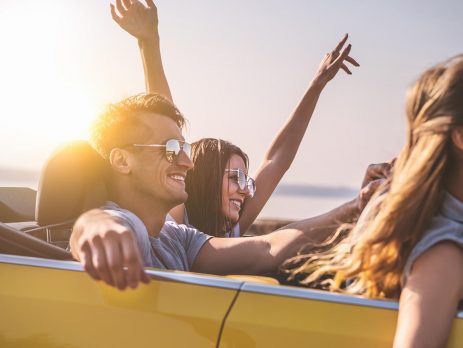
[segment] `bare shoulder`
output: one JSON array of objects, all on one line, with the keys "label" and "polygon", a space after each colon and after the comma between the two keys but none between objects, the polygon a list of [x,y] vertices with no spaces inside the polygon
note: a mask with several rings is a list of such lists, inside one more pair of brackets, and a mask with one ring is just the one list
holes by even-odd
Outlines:
[{"label": "bare shoulder", "polygon": [[417,258],[414,268],[419,267],[419,265],[425,265],[429,264],[438,267],[444,265],[448,265],[449,262],[456,263],[451,267],[459,267],[463,268],[463,248],[456,243],[451,241],[444,241],[439,243],[432,247]]},{"label": "bare shoulder", "polygon": [[412,269],[407,283],[415,284],[420,283],[436,283],[445,282],[447,288],[453,285],[455,289],[459,289],[459,293],[463,296],[463,248],[458,245],[457,243],[449,241],[445,241],[439,243],[432,247],[417,258]]}]

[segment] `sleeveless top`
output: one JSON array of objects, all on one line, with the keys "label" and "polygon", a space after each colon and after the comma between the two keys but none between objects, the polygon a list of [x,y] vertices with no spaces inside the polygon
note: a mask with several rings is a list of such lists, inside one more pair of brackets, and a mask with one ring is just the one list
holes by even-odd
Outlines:
[{"label": "sleeveless top", "polygon": [[404,286],[414,263],[419,256],[440,242],[447,241],[453,242],[463,248],[463,202],[462,202],[450,194],[446,193],[439,212],[436,216],[434,216],[430,225],[423,235],[422,239],[418,242],[412,250],[408,258],[402,274],[401,283]]}]

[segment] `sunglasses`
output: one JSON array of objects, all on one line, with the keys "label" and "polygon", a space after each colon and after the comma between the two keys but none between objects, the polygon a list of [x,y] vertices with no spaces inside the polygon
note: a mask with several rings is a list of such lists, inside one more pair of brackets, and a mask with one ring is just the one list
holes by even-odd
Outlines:
[{"label": "sunglasses", "polygon": [[256,191],[256,186],[255,181],[242,170],[240,169],[225,169],[225,172],[232,172],[237,174],[236,181],[238,185],[241,190],[247,189],[251,198],[253,197]]},{"label": "sunglasses", "polygon": [[166,141],[166,145],[158,144],[131,144],[131,146],[136,147],[164,148],[165,148],[165,155],[168,162],[173,163],[177,156],[179,155],[180,151],[183,151],[190,160],[191,158],[191,144],[186,142],[175,139],[171,139]]}]

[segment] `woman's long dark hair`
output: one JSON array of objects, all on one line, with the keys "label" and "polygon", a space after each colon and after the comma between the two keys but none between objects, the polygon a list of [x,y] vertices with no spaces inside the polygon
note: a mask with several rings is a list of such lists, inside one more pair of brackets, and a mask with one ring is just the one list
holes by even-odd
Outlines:
[{"label": "woman's long dark hair", "polygon": [[222,212],[222,182],[227,164],[232,155],[236,154],[242,158],[247,168],[249,164],[248,156],[238,147],[227,141],[211,138],[204,138],[192,144],[192,160],[194,164],[194,168],[188,172],[186,179],[186,190],[188,194],[187,202],[185,203],[188,216],[189,223],[201,231],[210,235],[222,237],[226,231],[231,229],[231,223],[226,218]]}]

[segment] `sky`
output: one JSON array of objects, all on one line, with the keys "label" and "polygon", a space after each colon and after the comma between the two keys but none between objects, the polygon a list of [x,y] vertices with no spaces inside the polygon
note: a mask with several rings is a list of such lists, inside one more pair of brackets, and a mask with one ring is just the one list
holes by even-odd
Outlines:
[{"label": "sky", "polygon": [[[462,1],[415,1],[331,0],[305,1],[259,0],[251,1],[197,0],[193,1],[157,0],[162,57],[174,100],[190,122],[184,136],[191,141],[204,137],[224,138],[240,146],[251,158],[251,172],[257,167],[273,137],[300,100],[325,53],[331,50],[346,32],[350,34],[351,54],[362,65],[349,77],[341,71],[323,92],[294,163],[283,179],[285,183],[347,187],[359,187],[367,164],[389,160],[397,154],[405,140],[404,102],[406,90],[425,68],[463,51]],[[1,132],[0,141],[0,184],[2,180],[2,168],[38,170],[53,149],[67,140],[86,138],[88,126],[106,104],[144,91],[142,68],[136,41],[112,21],[107,0],[0,0],[0,39],[2,50],[0,57]]]}]

